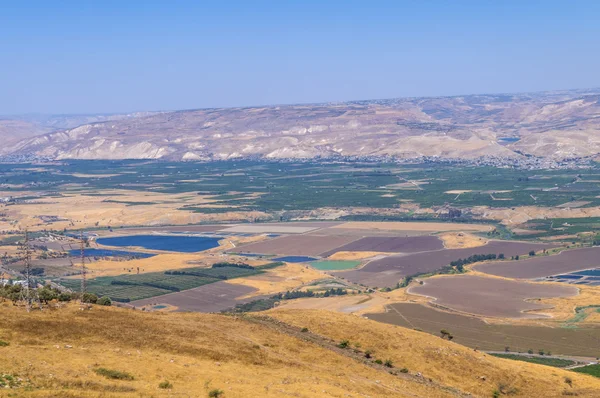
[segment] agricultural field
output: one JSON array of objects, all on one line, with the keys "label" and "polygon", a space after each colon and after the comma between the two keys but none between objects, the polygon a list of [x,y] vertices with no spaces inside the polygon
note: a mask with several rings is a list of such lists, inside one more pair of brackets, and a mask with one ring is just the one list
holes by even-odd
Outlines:
[{"label": "agricultural field", "polygon": [[530,349],[536,352],[540,349],[551,352],[556,355],[568,355],[594,358],[600,356],[600,349],[597,342],[600,337],[600,327],[567,328],[517,324],[500,324],[490,323],[476,317],[441,311],[420,304],[406,303],[399,303],[387,306],[387,311],[383,313],[367,314],[367,318],[381,322],[388,323],[422,331],[439,336],[442,329],[449,331],[453,337],[452,341],[470,347],[490,351],[503,351],[508,347],[511,352],[525,353]]},{"label": "agricultural field", "polygon": [[[214,282],[179,292],[169,292],[159,297],[133,300],[128,304],[137,308],[142,307],[170,306],[178,311],[209,312],[217,312],[233,308],[237,305],[256,300],[262,296],[255,296],[252,294],[258,290],[248,286],[221,281]],[[245,296],[251,296],[251,298],[241,298]]]},{"label": "agricultural field", "polygon": [[492,275],[510,278],[530,279],[547,277],[549,276],[583,270],[595,267],[600,265],[600,247],[592,247],[579,249],[565,250],[557,254],[534,257],[516,261],[510,261],[490,262],[485,264],[477,265],[473,268],[477,271]]},{"label": "agricultural field", "polygon": [[235,251],[241,254],[247,253],[270,254],[293,256],[318,256],[325,252],[333,250],[357,239],[356,237],[336,236],[320,236],[319,235],[295,235],[279,237],[265,241],[237,247]]},{"label": "agricultural field", "polygon": [[542,356],[538,354],[538,356],[532,355],[501,354],[493,353],[491,355],[501,358],[514,360],[527,362],[532,363],[560,368],[571,366],[578,364],[575,361],[566,359],[558,358],[551,358]]},{"label": "agricultural field", "polygon": [[502,254],[506,257],[527,254],[530,250],[538,251],[555,247],[549,244],[509,241],[499,241],[493,240],[482,246],[460,249],[446,249],[423,252],[405,255],[394,255],[372,261],[359,270],[338,274],[338,276],[343,277],[353,282],[370,286],[385,287],[393,287],[405,277],[434,272],[457,260],[466,258],[473,255]]},{"label": "agricultural field", "polygon": [[[32,265],[41,269],[38,282],[53,282],[76,291],[80,290],[79,233],[90,239],[85,251],[89,291],[126,305],[149,310],[220,311],[282,293],[341,286],[352,293],[344,296],[287,300],[281,306],[358,313],[388,309],[382,320],[391,318],[396,304],[408,301],[419,302],[419,312],[435,311],[438,317],[457,317],[459,312],[478,315],[468,323],[490,317],[506,325],[469,324],[472,329],[489,327],[517,331],[524,342],[535,322],[556,322],[556,346],[570,340],[569,333],[587,343],[580,330],[593,331],[600,318],[594,307],[600,304],[600,294],[592,289],[600,275],[579,274],[598,267],[596,248],[589,247],[599,238],[600,220],[600,167],[578,170],[532,171],[449,165],[417,165],[310,162],[277,163],[242,161],[199,163],[179,163],[144,161],[87,162],[66,160],[43,166],[0,165],[5,175],[0,195],[6,199],[0,206],[0,240],[6,253],[1,272],[16,280],[23,264],[16,260],[17,244],[27,226],[44,250],[36,250]],[[465,333],[452,330],[457,342],[477,347],[486,340],[484,331]],[[244,263],[256,268],[230,267],[210,268],[217,262]],[[419,316],[408,316],[410,322],[434,329]],[[507,342],[494,337],[491,345],[502,351]],[[276,268],[260,268],[266,263],[280,260],[286,263]],[[563,283],[530,283],[517,279],[542,279]],[[451,319],[457,329],[465,317]],[[450,264],[475,257],[459,267]],[[545,348],[560,352],[544,342]],[[562,250],[562,254],[545,254]]]},{"label": "agricultural field", "polygon": [[365,237],[342,246],[330,251],[321,254],[324,258],[341,251],[360,251],[375,252],[398,253],[410,253],[437,250],[444,249],[443,241],[434,236],[418,236],[416,237]]},{"label": "agricultural field", "polygon": [[310,266],[316,269],[326,271],[332,271],[345,270],[357,267],[360,263],[360,261],[345,260],[324,260],[320,261],[315,261],[310,263]]},{"label": "agricultural field", "polygon": [[[231,266],[213,268],[203,268],[199,267],[182,269],[175,271],[156,272],[150,273],[127,275],[122,275],[111,277],[99,277],[89,280],[87,284],[88,291],[99,296],[106,296],[117,302],[129,302],[166,294],[190,289],[224,280],[257,274],[264,271],[252,268],[242,268]],[[80,283],[79,279],[66,279],[58,281],[62,285],[76,291],[79,287]]]},{"label": "agricultural field", "polygon": [[594,365],[583,366],[585,367],[580,367],[572,369],[574,372],[590,375],[596,377],[600,377],[600,364],[592,364]]},{"label": "agricultural field", "polygon": [[[229,161],[204,163],[188,162],[177,163],[154,161],[86,161],[64,160],[43,165],[1,164],[0,171],[3,176],[3,195],[13,197],[8,210],[9,218],[26,222],[32,229],[93,227],[97,224],[111,227],[151,224],[185,224],[206,221],[279,221],[298,217],[321,217],[325,215],[343,221],[358,219],[365,221],[440,221],[439,214],[432,209],[449,205],[464,210],[461,219],[471,219],[469,209],[484,207],[495,208],[554,207],[568,214],[569,210],[589,211],[600,205],[600,187],[596,182],[600,173],[596,167],[578,170],[524,170],[425,164],[400,165],[391,163],[373,164],[356,162],[278,163],[243,161]],[[449,227],[432,226],[431,230],[440,232]],[[411,232],[419,232],[420,226]]]},{"label": "agricultural field", "polygon": [[457,275],[426,278],[423,284],[412,286],[408,289],[408,293],[429,297],[435,305],[455,311],[487,317],[508,318],[540,318],[549,317],[541,311],[552,307],[532,300],[537,299],[571,296],[578,295],[577,289],[570,286],[562,286],[539,283],[532,283],[495,278],[490,278],[471,275]]}]

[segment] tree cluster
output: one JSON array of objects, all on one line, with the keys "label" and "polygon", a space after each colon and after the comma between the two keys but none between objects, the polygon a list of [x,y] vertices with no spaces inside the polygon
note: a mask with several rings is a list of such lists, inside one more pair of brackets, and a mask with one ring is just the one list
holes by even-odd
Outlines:
[{"label": "tree cluster", "polygon": [[451,262],[449,266],[456,267],[461,273],[463,270],[463,266],[469,264],[487,260],[504,259],[504,254],[500,253],[499,255],[493,254],[478,254],[472,255],[464,259],[459,258],[459,259]]}]

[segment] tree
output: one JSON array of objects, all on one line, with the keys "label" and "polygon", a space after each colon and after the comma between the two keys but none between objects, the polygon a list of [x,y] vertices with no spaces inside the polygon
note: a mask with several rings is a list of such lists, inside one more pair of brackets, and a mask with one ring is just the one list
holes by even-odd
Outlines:
[{"label": "tree", "polygon": [[519,260],[519,255],[516,255],[515,258],[515,260]]},{"label": "tree", "polygon": [[95,294],[89,293],[85,293],[82,298],[82,302],[87,303],[96,304],[98,298]]},{"label": "tree", "polygon": [[536,254],[534,250],[532,250],[529,252],[529,256],[535,256],[535,254]]},{"label": "tree", "polygon": [[43,288],[38,290],[38,296],[41,302],[45,304],[49,304],[47,303],[52,300],[57,298],[59,296],[52,289],[45,287]]},{"label": "tree", "polygon": [[535,352],[531,349],[529,349],[528,352],[528,354],[532,354]]},{"label": "tree", "polygon": [[72,297],[71,294],[67,293],[60,293],[58,296],[58,301],[62,302],[66,302],[71,301]]},{"label": "tree", "polygon": [[505,257],[504,253],[501,253],[498,255],[498,259],[504,259]]}]

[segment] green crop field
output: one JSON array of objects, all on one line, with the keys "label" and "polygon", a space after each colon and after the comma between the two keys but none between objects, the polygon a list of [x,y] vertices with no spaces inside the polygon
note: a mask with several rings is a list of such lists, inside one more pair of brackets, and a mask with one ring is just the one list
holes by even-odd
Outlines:
[{"label": "green crop field", "polygon": [[559,358],[551,358],[540,356],[528,356],[512,354],[491,354],[492,356],[508,359],[538,364],[549,366],[562,368],[576,364],[575,361]]},{"label": "green crop field", "polygon": [[590,365],[582,367],[572,369],[572,371],[580,373],[586,374],[597,377],[600,377],[600,367],[599,363],[594,365]]},{"label": "green crop field", "polygon": [[[173,193],[194,192],[214,196],[215,205],[234,205],[246,210],[278,211],[350,206],[361,207],[389,208],[399,204],[400,200],[414,202],[426,207],[448,204],[458,207],[483,205],[501,207],[528,205],[553,206],[575,201],[590,202],[582,206],[600,206],[600,184],[595,183],[600,177],[600,168],[596,166],[590,169],[568,170],[529,171],[505,168],[456,166],[442,163],[434,164],[401,165],[390,163],[331,163],[323,162],[283,163],[252,161],[228,161],[201,163],[123,160],[125,161],[85,161],[65,160],[60,163],[44,165],[45,171],[39,171],[39,165],[0,164],[3,183],[23,188],[11,188],[16,193],[34,186],[40,195],[55,195],[63,187],[70,192],[101,194],[103,189],[145,190],[149,185],[157,192]],[[206,213],[217,213],[223,211],[219,206],[190,208],[190,210]],[[116,176],[93,178],[94,174],[105,173],[107,169]],[[153,204],[150,202],[125,202],[132,206]],[[446,192],[454,190],[470,191],[459,194]],[[252,199],[246,195],[260,193],[259,197]],[[73,176],[77,173],[93,176]]]},{"label": "green crop field", "polygon": [[360,263],[360,261],[343,261],[325,260],[323,261],[319,261],[311,262],[310,265],[316,269],[321,270],[345,270],[357,267]]},{"label": "green crop field", "polygon": [[[139,274],[129,274],[116,276],[95,278],[88,281],[87,290],[99,296],[107,296],[116,301],[128,302],[194,288],[204,285],[224,280],[258,274],[265,271],[258,269],[250,269],[234,267],[202,268],[194,267],[172,271]],[[62,285],[75,291],[79,290],[81,281],[76,279],[65,279],[58,282]]]}]

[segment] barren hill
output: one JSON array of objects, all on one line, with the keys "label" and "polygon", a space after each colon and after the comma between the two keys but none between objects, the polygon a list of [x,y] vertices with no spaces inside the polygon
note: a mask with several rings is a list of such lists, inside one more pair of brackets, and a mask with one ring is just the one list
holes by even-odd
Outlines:
[{"label": "barren hill", "polygon": [[392,156],[400,158],[414,158],[424,156],[438,156],[444,158],[474,158],[489,156],[514,158],[529,155],[559,159],[593,156],[600,153],[600,90],[572,90],[568,91],[502,95],[476,95],[449,97],[394,99],[327,104],[193,110],[151,114],[87,124],[74,128],[25,139],[2,148],[1,155],[30,154],[58,159],[111,159],[138,158],[184,160],[229,159],[243,157],[261,157],[275,159],[345,156]]},{"label": "barren hill", "polygon": [[[349,315],[319,311],[277,310],[266,315],[225,316],[221,315],[149,313],[115,308],[95,307],[88,311],[80,311],[76,304],[60,309],[29,313],[6,303],[0,305],[0,370],[0,381],[11,387],[0,389],[0,396],[25,397],[98,397],[181,396],[208,397],[211,392],[222,391],[211,395],[225,397],[462,397],[467,396],[490,397],[496,394],[533,397],[557,397],[565,395],[592,396],[600,389],[600,379],[559,369],[497,358],[421,332],[383,324]],[[337,347],[342,340],[349,340],[347,348]],[[389,366],[376,363],[377,359],[387,362]],[[364,356],[369,349],[371,358]]]}]

